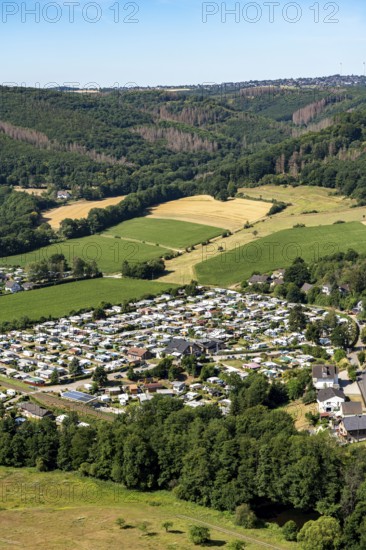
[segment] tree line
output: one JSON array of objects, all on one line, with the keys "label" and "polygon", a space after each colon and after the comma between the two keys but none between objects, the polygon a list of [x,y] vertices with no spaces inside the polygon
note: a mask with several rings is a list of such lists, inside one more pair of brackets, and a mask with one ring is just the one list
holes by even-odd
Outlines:
[{"label": "tree line", "polygon": [[282,505],[333,517],[342,525],[343,549],[361,550],[362,522],[366,504],[366,459],[361,447],[340,447],[325,433],[313,436],[295,431],[293,418],[283,410],[275,409],[270,383],[260,375],[254,374],[244,381],[232,376],[231,383],[235,403],[229,416],[223,416],[217,406],[213,405],[193,410],[186,407],[178,400],[159,397],[118,417],[113,423],[98,422],[88,427],[77,427],[76,415],[70,414],[59,430],[48,417],[37,423],[27,421],[18,426],[13,416],[5,416],[0,423],[0,464],[15,467],[35,467],[45,472],[56,468],[66,471],[76,470],[84,475],[122,483],[128,488],[140,490],[172,489],[178,497],[220,510],[234,511],[245,503],[258,517],[266,504]]}]

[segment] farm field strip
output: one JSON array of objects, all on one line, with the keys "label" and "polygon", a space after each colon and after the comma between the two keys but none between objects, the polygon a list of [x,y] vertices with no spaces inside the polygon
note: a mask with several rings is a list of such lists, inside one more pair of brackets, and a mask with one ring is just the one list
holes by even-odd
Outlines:
[{"label": "farm field strip", "polygon": [[198,195],[164,203],[150,209],[149,217],[165,219],[173,219],[178,220],[222,228],[234,231],[241,229],[246,221],[252,222],[262,218],[266,215],[271,205],[264,202],[237,198],[229,200],[225,202],[219,201],[208,195]]},{"label": "farm field strip", "polygon": [[356,201],[347,197],[335,195],[334,190],[327,188],[323,188],[307,186],[296,186],[298,187],[275,185],[267,185],[251,188],[240,188],[238,191],[256,199],[261,198],[265,200],[270,200],[274,199],[292,204],[285,210],[288,213],[300,214],[305,211],[331,212],[344,210],[356,204]]},{"label": "farm field strip", "polygon": [[105,238],[114,239],[112,238],[117,238],[122,241],[126,241],[128,242],[145,244],[151,246],[157,246],[157,245],[161,248],[172,251],[177,251],[177,253],[180,249],[173,248],[170,246],[165,245],[160,243],[156,243],[149,241],[139,239],[115,236],[112,234],[103,233],[102,236]]},{"label": "farm field strip", "polygon": [[354,222],[352,223],[323,226],[296,228],[277,232],[226,252],[205,261],[195,266],[199,282],[208,284],[229,285],[240,282],[249,277],[256,271],[263,273],[290,265],[295,257],[301,256],[307,261],[314,261],[323,256],[332,254],[338,251],[345,251],[353,246],[358,252],[366,252],[366,227],[360,223]]},{"label": "farm field strip", "polygon": [[224,229],[206,225],[162,218],[160,219],[148,217],[138,217],[124,222],[107,230],[104,234],[134,240],[144,241],[148,244],[158,244],[173,249],[181,249],[218,236],[224,231]]},{"label": "farm field strip", "polygon": [[[189,254],[185,254],[181,257],[176,258],[167,262],[167,267],[169,272],[162,280],[181,284],[197,277],[196,266],[202,262],[223,255],[220,251],[220,247],[227,252],[234,250],[243,245],[256,241],[260,238],[267,237],[279,231],[287,229],[292,229],[294,225],[303,224],[307,227],[314,227],[329,226],[340,220],[347,222],[362,222],[366,221],[366,207],[358,207],[356,208],[346,208],[345,210],[321,213],[296,215],[288,214],[288,209],[274,216],[266,218],[254,224],[252,229],[244,229],[235,233],[227,238],[218,238],[206,247],[200,247]],[[257,235],[253,235],[253,231],[257,231]]]},{"label": "farm field strip", "polygon": [[27,316],[34,320],[49,316],[56,317],[61,317],[81,309],[91,309],[97,306],[103,301],[118,304],[126,300],[137,299],[147,294],[158,294],[172,286],[160,282],[128,279],[100,278],[53,286],[42,289],[0,297],[0,322],[12,321]]},{"label": "farm field strip", "polygon": [[72,239],[53,244],[25,254],[0,259],[0,265],[18,265],[24,268],[28,263],[36,262],[47,259],[53,254],[64,254],[67,261],[71,266],[74,257],[79,257],[89,261],[94,260],[96,261],[100,270],[105,273],[116,273],[121,271],[122,262],[126,260],[132,263],[158,258],[162,253],[158,247],[138,242],[117,239],[113,239],[99,235],[93,235],[76,239]]},{"label": "farm field strip", "polygon": [[91,209],[96,208],[105,208],[108,206],[115,205],[125,199],[125,195],[114,197],[110,197],[106,199],[94,201],[80,200],[73,203],[61,206],[44,212],[43,217],[44,221],[50,224],[53,229],[58,229],[62,220],[66,218],[79,219],[86,218]]}]

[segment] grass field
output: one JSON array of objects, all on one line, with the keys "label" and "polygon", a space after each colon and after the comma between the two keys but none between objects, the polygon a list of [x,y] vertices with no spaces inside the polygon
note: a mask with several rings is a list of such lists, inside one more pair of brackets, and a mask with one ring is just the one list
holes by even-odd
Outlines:
[{"label": "grass field", "polygon": [[315,210],[319,212],[329,212],[340,211],[345,209],[356,203],[356,201],[347,197],[334,195],[334,190],[312,186],[300,186],[296,187],[288,186],[283,186],[267,185],[253,188],[240,188],[239,191],[253,198],[262,198],[266,200],[271,200],[273,199],[292,204],[286,210],[286,214],[298,214]]},{"label": "grass field", "polygon": [[46,222],[50,224],[53,229],[58,229],[62,220],[66,218],[79,219],[86,218],[90,210],[94,208],[106,208],[107,206],[119,204],[126,196],[118,196],[96,201],[90,201],[82,200],[74,202],[74,203],[58,207],[54,209],[44,212],[43,217]]},{"label": "grass field", "polygon": [[129,238],[156,244],[156,243],[175,248],[182,248],[208,240],[221,234],[224,229],[200,224],[184,222],[179,220],[157,219],[145,217],[140,217],[122,223],[109,229],[106,233],[113,236],[117,235],[124,238]]},{"label": "grass field", "polygon": [[163,218],[174,219],[232,230],[236,230],[242,228],[244,223],[248,220],[252,222],[265,216],[269,210],[271,205],[267,203],[242,199],[231,199],[225,202],[219,201],[208,195],[200,195],[167,202],[151,209],[149,216],[157,218]]},{"label": "grass field", "polygon": [[292,416],[295,422],[295,426],[297,430],[308,430],[312,428],[312,427],[304,415],[309,412],[315,414],[318,412],[318,408],[317,403],[313,403],[306,405],[300,400],[292,402],[285,407],[285,411]]},{"label": "grass field", "polygon": [[[169,492],[144,493],[126,490],[119,485],[80,477],[76,474],[59,472],[39,473],[32,469],[22,469],[0,468],[0,481],[2,489],[0,549],[12,547],[31,550],[192,550],[197,547],[190,542],[188,536],[189,527],[200,521],[211,525],[211,547],[223,547],[229,541],[247,537],[247,550],[260,550],[264,548],[259,542],[272,544],[276,550],[294,550],[298,545],[284,541],[278,527],[274,525],[256,530],[245,530],[234,525],[231,515],[207,509],[187,502],[179,501]],[[129,528],[120,529],[115,521],[122,516]],[[161,524],[170,520],[174,525],[167,533]],[[147,522],[147,534],[138,528],[143,522]]]},{"label": "grass field", "polygon": [[139,298],[146,294],[157,294],[173,286],[157,282],[138,280],[105,278],[77,282],[21,293],[14,295],[0,297],[0,322],[11,321],[26,315],[33,320],[48,316],[59,317],[69,314],[73,310],[96,307],[103,301],[115,304],[134,298]]},{"label": "grass field", "polygon": [[300,256],[309,262],[314,261],[318,258],[340,251],[345,251],[351,247],[360,252],[366,253],[366,228],[362,223],[354,222],[327,226],[296,228],[280,231],[254,241],[204,261],[195,266],[198,279],[201,283],[212,284],[230,285],[247,279],[255,271],[262,273],[269,272],[274,269],[289,266],[295,257]]},{"label": "grass field", "polygon": [[137,242],[130,241],[119,239],[114,239],[109,236],[94,235],[77,239],[72,239],[41,248],[35,251],[15,256],[0,259],[0,264],[5,265],[19,265],[23,267],[32,262],[37,262],[43,259],[49,258],[52,254],[59,253],[63,253],[70,266],[74,257],[80,257],[86,260],[96,260],[100,270],[105,273],[115,273],[120,272],[123,260],[131,262],[136,262],[156,258],[162,255],[166,250],[159,247]]}]

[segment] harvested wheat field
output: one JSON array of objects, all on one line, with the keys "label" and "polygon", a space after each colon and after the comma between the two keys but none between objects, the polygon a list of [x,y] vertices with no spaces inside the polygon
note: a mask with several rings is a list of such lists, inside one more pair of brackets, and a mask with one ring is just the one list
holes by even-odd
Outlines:
[{"label": "harvested wheat field", "polygon": [[265,216],[272,205],[259,201],[253,201],[245,199],[231,199],[226,202],[219,201],[208,195],[200,195],[167,202],[151,209],[148,217],[172,219],[195,223],[233,230],[241,229],[246,221],[252,222]]},{"label": "harvested wheat field", "polygon": [[94,208],[105,208],[108,206],[115,205],[122,201],[126,196],[118,196],[116,197],[111,197],[106,199],[95,201],[90,201],[82,200],[47,211],[44,213],[43,220],[49,223],[53,229],[58,229],[62,220],[66,218],[79,219],[86,218],[90,210]]}]

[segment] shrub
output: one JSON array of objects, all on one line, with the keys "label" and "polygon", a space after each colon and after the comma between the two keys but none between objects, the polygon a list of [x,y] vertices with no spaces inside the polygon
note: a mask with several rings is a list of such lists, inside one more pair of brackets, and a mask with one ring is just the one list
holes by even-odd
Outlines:
[{"label": "shrub", "polygon": [[272,206],[267,214],[267,216],[270,216],[278,213],[286,209],[287,205],[286,203],[282,202],[276,202],[278,201],[274,202]]},{"label": "shrub", "polygon": [[293,520],[289,520],[288,522],[283,525],[282,530],[283,535],[286,541],[296,541],[297,539],[298,528],[296,524]]},{"label": "shrub", "polygon": [[193,544],[198,545],[204,544],[210,541],[210,532],[208,528],[203,526],[202,526],[195,525],[190,527],[189,532],[189,537],[191,541]]},{"label": "shrub", "polygon": [[235,515],[235,523],[240,526],[249,529],[256,528],[257,520],[256,516],[248,504],[241,504],[236,508]]}]

